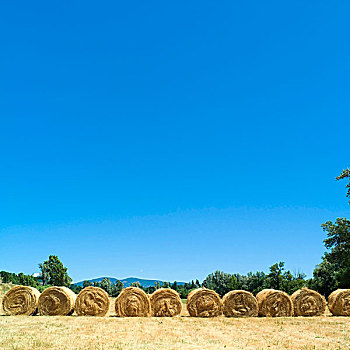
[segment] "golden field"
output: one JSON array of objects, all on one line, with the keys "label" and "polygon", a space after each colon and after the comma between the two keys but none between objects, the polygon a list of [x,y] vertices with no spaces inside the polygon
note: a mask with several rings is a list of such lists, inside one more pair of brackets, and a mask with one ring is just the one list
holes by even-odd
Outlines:
[{"label": "golden field", "polygon": [[112,300],[109,317],[79,317],[74,315],[66,317],[28,316],[0,316],[0,349],[20,350],[25,349],[102,349],[274,349],[350,349],[350,318],[330,316],[329,311],[325,316],[308,318],[253,318],[237,319],[221,317],[210,319],[192,318],[188,316],[185,306],[181,317],[170,318],[119,318],[114,316],[114,300]]},{"label": "golden field", "polygon": [[69,317],[17,316],[0,316],[0,349],[299,349],[350,349],[350,318],[340,317],[288,318],[256,318],[236,319],[221,317],[210,319],[202,319],[186,317],[166,318],[152,318],[82,317],[73,316]]}]

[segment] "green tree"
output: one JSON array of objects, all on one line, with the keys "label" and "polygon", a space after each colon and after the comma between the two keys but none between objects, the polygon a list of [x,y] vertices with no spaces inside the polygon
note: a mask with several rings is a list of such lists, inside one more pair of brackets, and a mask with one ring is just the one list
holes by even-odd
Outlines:
[{"label": "green tree", "polygon": [[249,291],[255,295],[259,292],[267,287],[267,277],[265,273],[263,272],[258,272],[254,273],[250,272],[247,276],[248,278],[247,285],[247,289],[245,289]]},{"label": "green tree", "polygon": [[203,286],[209,289],[211,289],[215,291],[221,296],[222,296],[231,290],[236,289],[237,285],[237,279],[234,275],[222,272],[218,270],[208,275],[203,282]]},{"label": "green tree", "polygon": [[111,295],[112,291],[112,286],[111,282],[109,278],[103,278],[103,279],[100,284],[100,287],[104,290],[110,295]]},{"label": "green tree", "polygon": [[171,289],[175,290],[176,292],[178,289],[177,281],[173,281],[175,282],[171,285]]},{"label": "green tree", "polygon": [[[321,225],[324,232],[327,232],[327,237],[324,241],[324,244],[327,250],[322,259],[321,263],[317,265],[313,273],[313,279],[309,280],[309,285],[324,295],[329,295],[335,288],[350,288],[350,221],[345,218],[337,218],[335,222],[328,221]],[[350,198],[350,168],[346,168],[336,179],[337,180],[348,178],[349,182],[346,186],[347,192],[346,196]]]},{"label": "green tree", "polygon": [[300,289],[306,286],[307,282],[305,279],[306,275],[300,272],[297,273],[293,275],[288,269],[283,275],[281,290],[285,291],[286,293],[291,295],[292,294],[299,289]]},{"label": "green tree", "polygon": [[336,266],[328,261],[327,259],[323,258],[323,261],[318,265],[316,267],[313,272],[313,278],[308,281],[308,286],[311,288],[328,297],[329,294],[337,288],[336,271]]},{"label": "green tree", "polygon": [[32,276],[23,274],[24,273],[19,273],[18,276],[18,284],[26,286],[38,287],[39,285],[38,281]]},{"label": "green tree", "polygon": [[85,288],[91,286],[92,286],[92,282],[91,282],[88,280],[84,280],[83,283],[83,288]]},{"label": "green tree", "polygon": [[84,287],[77,285],[73,285],[73,283],[70,287],[70,288],[74,293],[79,294],[80,292],[83,288]]},{"label": "green tree", "polygon": [[18,285],[23,285],[38,288],[40,284],[38,278],[30,275],[26,275],[22,273],[17,274],[4,271],[0,271],[0,278],[3,283],[10,283]]},{"label": "green tree", "polygon": [[328,221],[321,225],[324,231],[327,232],[327,237],[324,241],[325,246],[329,251],[325,253],[324,258],[325,260],[334,265],[335,271],[336,286],[339,288],[350,288],[350,221],[345,218],[337,218],[335,223]]},{"label": "green tree", "polygon": [[137,282],[132,282],[131,285],[131,287],[134,287],[141,288],[141,285],[139,281],[135,281]]},{"label": "green tree", "polygon": [[268,279],[268,281],[269,287],[275,289],[280,290],[282,286],[282,282],[284,278],[283,274],[284,268],[284,262],[278,262],[280,263],[276,263],[270,267],[270,272],[267,277]]},{"label": "green tree", "polygon": [[[345,195],[349,198],[350,198],[350,169],[348,168],[344,170],[343,170],[341,174],[337,177],[336,176],[336,180],[340,180],[346,178],[348,178],[349,179],[349,183],[346,185],[347,191],[347,195]],[[350,200],[349,199],[349,204],[350,204]]]},{"label": "green tree", "polygon": [[113,297],[117,297],[120,293],[122,290],[124,286],[122,282],[119,280],[116,281],[116,282],[112,284],[111,289],[111,293],[109,294]]},{"label": "green tree", "polygon": [[47,285],[64,286],[69,287],[72,281],[67,272],[67,268],[63,266],[62,262],[60,261],[58,257],[54,255],[50,255],[48,260],[38,265],[41,271],[43,284],[43,285]]}]

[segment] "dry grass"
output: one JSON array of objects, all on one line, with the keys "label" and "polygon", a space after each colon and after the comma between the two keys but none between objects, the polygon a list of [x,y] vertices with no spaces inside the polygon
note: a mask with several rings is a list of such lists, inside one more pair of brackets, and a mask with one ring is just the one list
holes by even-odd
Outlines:
[{"label": "dry grass", "polygon": [[325,316],[315,317],[263,318],[226,318],[222,316],[214,318],[195,318],[189,317],[185,307],[181,317],[165,318],[150,317],[146,318],[115,318],[114,303],[112,298],[110,308],[109,317],[47,316],[0,316],[0,349],[7,350],[47,349],[70,350],[85,349],[89,350],[130,349],[295,349],[318,349],[350,349],[350,317],[332,317],[328,311]]},{"label": "dry grass", "polygon": [[10,349],[70,349],[196,349],[322,349],[349,349],[350,339],[350,319],[345,317],[280,318],[243,318],[239,319],[222,317],[208,319],[184,317],[164,318],[146,318],[88,317],[36,316],[30,317],[16,316],[0,316],[0,348],[5,350]]}]

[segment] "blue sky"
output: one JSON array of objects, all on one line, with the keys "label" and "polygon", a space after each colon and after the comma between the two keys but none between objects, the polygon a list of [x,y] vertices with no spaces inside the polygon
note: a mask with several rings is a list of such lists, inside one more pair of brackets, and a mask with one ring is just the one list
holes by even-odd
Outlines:
[{"label": "blue sky", "polygon": [[266,271],[270,265],[281,260],[293,271],[300,270],[310,275],[324,252],[321,222],[350,214],[344,183],[334,179],[349,163],[350,28],[348,24],[349,3],[321,1],[265,2],[224,1],[130,2],[108,1],[99,4],[89,1],[68,3],[16,1],[0,4],[1,55],[0,104],[0,269],[16,272],[32,273],[49,254],[57,254],[68,268],[74,280],[107,275],[121,278],[129,276],[175,280],[201,279],[217,269],[232,272]]}]

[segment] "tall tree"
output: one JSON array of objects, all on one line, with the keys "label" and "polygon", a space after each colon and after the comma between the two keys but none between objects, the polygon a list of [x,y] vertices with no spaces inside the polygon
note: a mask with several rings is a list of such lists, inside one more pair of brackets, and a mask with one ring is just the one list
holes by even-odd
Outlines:
[{"label": "tall tree", "polygon": [[69,287],[72,281],[67,272],[67,268],[63,266],[62,262],[60,261],[58,257],[54,255],[50,255],[48,260],[43,262],[39,266],[42,275],[43,285],[47,285],[64,286]]},{"label": "tall tree", "polygon": [[282,262],[278,262],[280,263],[276,263],[270,267],[270,272],[267,277],[271,288],[277,289],[277,290],[281,289],[282,285],[283,278],[284,264],[286,263]]},{"label": "tall tree", "polygon": [[124,286],[124,284],[119,280],[116,281],[116,282],[112,284],[111,289],[111,294],[109,294],[113,297],[117,297],[120,293],[122,290]]},{"label": "tall tree", "polygon": [[323,261],[318,265],[316,267],[313,272],[313,278],[308,281],[309,287],[328,297],[329,294],[337,288],[336,273],[336,268],[334,264],[330,263],[327,259],[323,258]]},{"label": "tall tree", "polygon": [[324,241],[325,247],[330,250],[324,254],[324,259],[334,266],[336,271],[335,275],[337,283],[337,287],[342,288],[350,288],[350,221],[344,218],[337,218],[334,224],[330,220],[322,225],[323,230],[327,233],[327,237]]},{"label": "tall tree", "polygon": [[[350,198],[350,169],[348,168],[344,170],[343,170],[341,174],[337,177],[336,176],[336,180],[340,180],[346,178],[348,178],[349,179],[349,183],[346,185],[347,191],[347,195],[345,195],[349,198]],[[349,199],[349,204],[350,204],[350,200]]]},{"label": "tall tree", "polygon": [[103,279],[100,284],[100,287],[106,291],[110,296],[112,291],[112,286],[111,282],[109,278],[103,278]]},{"label": "tall tree", "polygon": [[[350,221],[345,218],[337,218],[335,222],[328,221],[321,225],[324,232],[327,232],[327,237],[324,241],[325,246],[328,250],[324,255],[321,264],[317,265],[313,273],[313,278],[310,282],[311,286],[320,292],[326,295],[330,294],[331,291],[337,288],[350,288]],[[350,168],[346,168],[336,179],[337,180],[348,178],[349,182],[346,186],[347,192],[346,196],[350,198]]]},{"label": "tall tree", "polygon": [[174,281],[174,282],[171,286],[172,289],[176,291],[178,290],[178,288],[177,281]]}]

